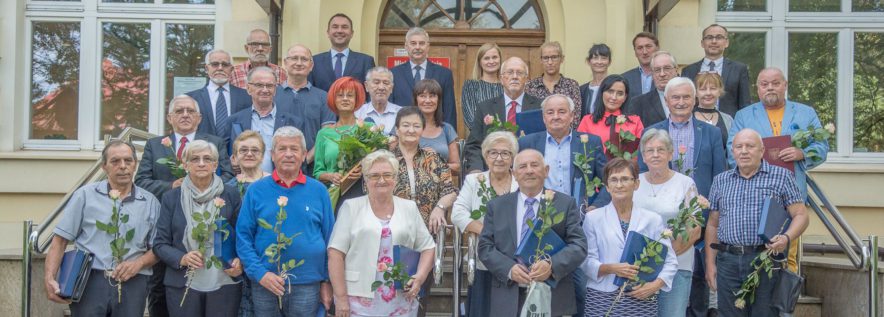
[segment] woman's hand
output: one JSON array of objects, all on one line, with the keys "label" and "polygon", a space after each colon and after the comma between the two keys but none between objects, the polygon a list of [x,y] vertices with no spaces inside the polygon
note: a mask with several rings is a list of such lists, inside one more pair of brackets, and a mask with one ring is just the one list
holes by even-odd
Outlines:
[{"label": "woman's hand", "polygon": [[438,207],[434,207],[429,217],[428,222],[428,228],[432,234],[436,234],[442,225],[446,225],[445,215],[445,211]]},{"label": "woman's hand", "polygon": [[203,262],[202,257],[199,251],[190,251],[183,256],[179,262],[180,266],[184,267],[188,267],[198,269],[203,267]]},{"label": "woman's hand", "polygon": [[362,165],[358,165],[349,173],[346,180],[355,181],[362,177],[361,166]]},{"label": "woman's hand", "polygon": [[644,300],[654,295],[665,285],[663,281],[659,278],[652,282],[646,283],[630,292],[625,294],[640,300]]},{"label": "woman's hand", "polygon": [[342,180],[342,176],[338,173],[322,173],[324,174],[320,174],[320,181],[332,184],[338,186],[339,186]]},{"label": "woman's hand", "polygon": [[243,274],[243,269],[242,264],[239,258],[235,258],[230,263],[231,267],[223,271],[229,276],[232,277],[238,277]]},{"label": "woman's hand", "polygon": [[425,281],[426,277],[418,274],[413,276],[411,280],[407,283],[405,289],[404,287],[406,297],[412,299],[417,299],[422,286]]},{"label": "woman's hand", "polygon": [[337,296],[336,294],[334,303],[335,305],[335,317],[350,317],[350,311],[349,300],[347,296]]},{"label": "woman's hand", "polygon": [[637,276],[639,267],[635,265],[633,265],[626,263],[611,263],[613,264],[608,264],[610,272],[617,276],[632,280]]}]

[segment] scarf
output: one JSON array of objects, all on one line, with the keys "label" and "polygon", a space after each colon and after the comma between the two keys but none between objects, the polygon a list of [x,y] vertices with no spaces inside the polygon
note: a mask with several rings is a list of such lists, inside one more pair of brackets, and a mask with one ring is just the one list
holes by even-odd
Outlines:
[{"label": "scarf", "polygon": [[[191,180],[190,176],[184,178],[181,187],[181,196],[180,202],[187,224],[182,239],[182,243],[188,252],[199,248],[198,244],[192,237],[193,228],[197,225],[192,216],[194,212],[200,212],[209,211],[219,213],[213,201],[216,197],[220,196],[224,189],[223,180],[218,176],[213,174],[213,180],[209,187],[204,191],[200,191]],[[236,283],[220,268],[216,268],[208,269],[204,266],[203,268],[196,271],[191,286],[194,290],[206,292],[216,290],[222,286]],[[213,240],[214,233],[209,233],[209,241],[207,241],[206,260],[214,253]]]}]

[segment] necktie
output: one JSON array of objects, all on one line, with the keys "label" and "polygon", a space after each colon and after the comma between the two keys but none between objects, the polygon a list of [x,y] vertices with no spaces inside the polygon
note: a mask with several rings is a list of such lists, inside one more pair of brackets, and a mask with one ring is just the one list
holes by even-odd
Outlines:
[{"label": "necktie", "polygon": [[510,109],[508,110],[506,120],[511,123],[514,124],[516,123],[516,116],[518,103],[515,101],[511,101],[510,105]]},{"label": "necktie", "polygon": [[709,71],[714,72],[716,71],[716,66],[714,61],[710,61],[708,65],[709,69]]},{"label": "necktie", "polygon": [[180,162],[182,157],[183,151],[185,148],[188,141],[187,137],[186,136],[182,136],[182,137],[179,141],[179,147],[176,154],[178,161]]},{"label": "necktie", "polygon": [[342,60],[344,56],[344,54],[342,53],[338,53],[335,55],[336,59],[334,67],[334,71],[336,79],[337,79],[343,76],[343,67]]},{"label": "necktie", "polygon": [[421,80],[421,74],[420,72],[422,68],[420,67],[422,66],[417,66],[413,69],[415,69],[414,80],[415,84]]},{"label": "necktie", "polygon": [[529,197],[525,200],[526,212],[522,220],[521,238],[524,239],[529,232],[530,232],[530,228],[527,221],[530,219],[533,220],[535,217],[535,213],[533,209],[533,205],[535,204],[537,200]]},{"label": "necktie", "polygon": [[217,136],[224,138],[228,136],[228,125],[227,121],[228,117],[228,112],[226,99],[224,96],[225,87],[219,87],[217,91],[218,95],[215,105],[215,131]]}]

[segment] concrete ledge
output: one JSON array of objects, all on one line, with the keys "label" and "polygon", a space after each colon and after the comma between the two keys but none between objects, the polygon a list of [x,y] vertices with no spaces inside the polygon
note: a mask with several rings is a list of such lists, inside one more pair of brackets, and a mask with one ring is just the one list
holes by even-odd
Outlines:
[{"label": "concrete ledge", "polygon": [[[802,274],[806,277],[805,294],[822,299],[822,316],[868,316],[868,284],[869,272],[856,270],[848,260],[844,259],[806,256],[802,260]],[[884,317],[881,312],[884,307],[884,300],[879,298],[878,317]],[[879,282],[878,291],[881,295],[884,288]],[[879,270],[877,277],[880,282],[883,270]]]}]

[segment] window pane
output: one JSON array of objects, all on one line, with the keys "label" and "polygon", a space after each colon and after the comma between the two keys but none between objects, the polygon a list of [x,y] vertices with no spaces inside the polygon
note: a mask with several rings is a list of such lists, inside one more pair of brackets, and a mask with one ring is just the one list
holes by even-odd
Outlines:
[{"label": "window pane", "polygon": [[766,0],[718,0],[718,11],[752,11],[756,12],[760,11],[762,12],[767,11],[766,6]]},{"label": "window pane", "polygon": [[507,21],[511,29],[541,29],[536,1],[530,0],[474,0],[470,1],[458,0],[392,0],[389,5],[389,9],[386,13],[382,26],[388,28],[399,28],[415,26],[420,26],[426,28],[453,28],[456,23],[460,26],[468,24],[473,29],[502,29]]},{"label": "window pane", "polygon": [[108,23],[103,23],[103,36],[102,83],[100,135],[109,134],[116,136],[126,127],[133,127],[146,130],[148,126],[150,50],[150,24]]},{"label": "window pane", "polygon": [[727,58],[747,64],[749,72],[749,77],[751,86],[750,91],[751,96],[750,98],[753,102],[758,100],[757,91],[755,87],[756,78],[760,70],[765,67],[766,33],[752,32],[729,32],[729,46],[725,53]]},{"label": "window pane", "polygon": [[[166,74],[164,107],[177,94],[185,93],[192,88],[185,84],[187,79],[202,78],[204,83],[207,76],[204,66],[203,68],[205,55],[211,50],[214,44],[214,25],[166,24]],[[186,91],[176,91],[176,78],[179,82],[177,90],[188,90]],[[163,107],[163,114],[167,110]]]},{"label": "window pane", "polygon": [[[788,99],[797,102],[813,107],[816,111],[822,124],[834,123],[836,118],[837,78],[837,33],[789,33],[789,42]],[[831,151],[837,151],[837,146],[835,140],[830,140]],[[803,130],[808,127],[799,127]]]},{"label": "window pane", "polygon": [[31,91],[31,124],[30,139],[77,139],[78,125],[79,74],[80,45],[80,22],[34,22],[32,34]]},{"label": "window pane", "polygon": [[841,12],[841,0],[789,0],[789,11],[798,12]]},{"label": "window pane", "polygon": [[107,3],[154,3],[154,0],[102,0],[102,2]]},{"label": "window pane", "polygon": [[166,3],[183,4],[214,4],[214,0],[165,0],[162,2]]},{"label": "window pane", "polygon": [[852,10],[855,12],[884,12],[884,0],[852,0]]},{"label": "window pane", "polygon": [[854,68],[854,152],[884,152],[884,74],[884,52],[880,49],[884,44],[884,33],[863,33],[855,32]]}]

